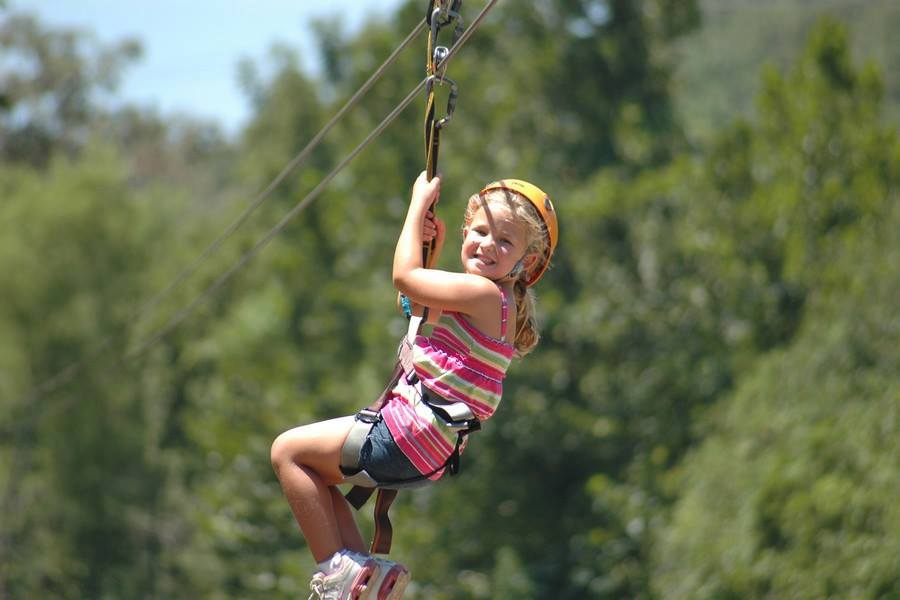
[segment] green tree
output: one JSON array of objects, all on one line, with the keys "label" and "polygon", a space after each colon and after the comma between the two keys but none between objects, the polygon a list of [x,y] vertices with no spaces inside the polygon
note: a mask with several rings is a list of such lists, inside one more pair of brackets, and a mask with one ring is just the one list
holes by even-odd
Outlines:
[{"label": "green tree", "polygon": [[[682,457],[699,439],[698,418],[732,389],[760,355],[789,343],[797,333],[808,299],[843,240],[858,235],[860,224],[882,217],[896,173],[894,136],[879,123],[879,80],[869,66],[857,72],[849,61],[845,34],[830,21],[819,27],[795,70],[783,79],[773,72],[767,78],[758,122],[737,123],[701,159],[684,159],[630,179],[607,170],[563,202],[563,242],[557,266],[539,292],[546,317],[544,342],[524,372],[516,372],[507,391],[508,404],[480,439],[468,466],[473,477],[456,483],[463,493],[438,493],[430,515],[448,524],[437,536],[465,540],[453,546],[464,569],[490,572],[494,539],[513,546],[537,584],[535,596],[641,597],[651,595],[647,565],[654,542],[652,532],[679,491],[670,481]],[[463,502],[491,510],[491,519],[457,510]]]},{"label": "green tree", "polygon": [[[140,342],[197,292],[204,278],[177,292],[154,319],[133,322],[138,307],[170,281],[202,243],[209,243],[220,219],[207,216],[209,210],[229,212],[230,155],[217,129],[185,119],[174,122],[128,107],[109,112],[99,100],[114,91],[119,72],[140,53],[134,41],[103,49],[86,33],[48,28],[33,18],[11,12],[0,23],[0,43],[10,63],[4,77],[4,101],[0,110],[0,215],[3,307],[0,311],[0,331],[8,342],[0,352],[0,482],[0,507],[6,516],[0,526],[0,597],[134,597],[178,587],[172,550],[180,547],[189,529],[183,506],[186,456],[179,452],[179,372],[171,367],[178,344],[167,346],[137,363],[122,360],[129,341]],[[54,392],[41,387],[61,374],[64,384]],[[206,195],[205,201],[189,197],[189,191]]]},{"label": "green tree", "polygon": [[851,63],[844,28],[827,19],[816,27],[799,62],[786,76],[769,71],[759,103],[759,126],[740,126],[720,143],[713,164],[719,187],[731,198],[728,236],[741,241],[741,252],[797,299],[784,332],[768,328],[767,339],[782,340],[740,379],[734,394],[713,411],[702,446],[690,456],[672,483],[679,497],[670,523],[660,531],[653,582],[658,594],[674,598],[750,597],[888,597],[897,586],[896,531],[900,521],[893,501],[899,482],[890,465],[897,454],[898,366],[895,296],[900,286],[896,265],[897,190],[900,150],[895,132],[879,124],[880,84],[870,66],[857,71]]},{"label": "green tree", "polygon": [[[124,171],[109,149],[88,151],[84,162],[54,161],[41,173],[28,169],[2,168],[0,174],[3,189],[0,284],[5,299],[0,315],[0,327],[6,340],[0,366],[4,381],[1,405],[5,432],[0,445],[0,463],[4,466],[2,504],[5,516],[0,527],[0,553],[4,567],[0,576],[0,593],[14,597],[51,595],[63,598],[98,597],[112,593],[137,596],[153,579],[158,554],[157,519],[165,488],[165,470],[159,455],[159,424],[155,405],[143,403],[158,392],[149,368],[143,371],[93,355],[106,339],[116,340],[114,357],[127,333],[129,312],[145,292],[142,277],[164,233],[152,211],[154,195],[131,197]],[[33,394],[35,388],[74,363],[81,365],[75,383],[54,394]]]},{"label": "green tree", "polygon": [[141,55],[141,45],[130,39],[108,48],[99,45],[87,34],[75,30],[47,29],[33,16],[12,12],[0,17],[0,51],[10,60],[0,79],[0,159],[6,162],[23,162],[34,165],[45,165],[53,152],[74,152],[83,146],[89,123],[99,114],[98,95],[115,90],[121,69]]},{"label": "green tree", "polygon": [[779,68],[787,68],[801,50],[810,32],[821,17],[830,15],[845,24],[851,35],[853,53],[866,56],[880,63],[885,87],[885,118],[895,121],[900,113],[900,76],[897,66],[900,61],[900,49],[891,42],[891,32],[900,26],[900,6],[889,0],[821,0],[813,3],[802,0],[737,0],[725,3],[707,0],[699,2],[704,24],[676,42],[675,49],[673,84],[675,109],[689,137],[707,142],[726,124],[739,114],[745,116],[752,113],[755,99],[761,87],[760,71],[765,64],[773,64]]},{"label": "green tree", "polygon": [[854,242],[843,246],[806,315],[801,333],[789,347],[770,353],[744,379],[732,398],[715,412],[709,436],[685,464],[679,480],[684,488],[670,524],[662,530],[656,551],[655,586],[661,596],[675,598],[765,597],[816,598],[826,597],[891,598],[900,584],[897,541],[900,530],[900,511],[895,500],[900,489],[897,469],[900,392],[896,295],[900,285],[896,228],[899,224],[895,198],[893,211],[884,222],[872,221],[861,227]]}]

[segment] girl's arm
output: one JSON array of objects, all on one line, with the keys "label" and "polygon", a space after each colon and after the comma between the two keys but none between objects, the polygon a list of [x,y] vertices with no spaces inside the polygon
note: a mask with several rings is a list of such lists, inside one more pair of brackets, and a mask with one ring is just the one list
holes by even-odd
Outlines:
[{"label": "girl's arm", "polygon": [[[440,180],[437,176],[428,182],[423,172],[415,182],[408,212],[396,246],[393,265],[393,283],[398,290],[408,296],[412,302],[444,310],[450,310],[471,314],[499,304],[499,291],[493,282],[481,276],[425,268],[423,264],[422,249],[425,238],[425,224],[431,205],[439,200]],[[435,226],[437,252],[442,247],[446,230],[441,226]]]},{"label": "girl's arm", "polygon": [[[434,246],[431,250],[429,258],[429,263],[433,265],[437,263],[440,257],[445,239],[445,226],[442,220],[436,216],[433,212],[429,211],[426,215],[423,227],[423,244],[429,244],[434,240]],[[439,308],[429,307],[428,317],[427,322],[431,324],[437,323],[442,313]],[[410,309],[412,314],[418,316],[422,315],[425,307],[418,303],[410,302]],[[403,294],[398,292],[397,303],[398,309],[402,309],[402,302]]]}]

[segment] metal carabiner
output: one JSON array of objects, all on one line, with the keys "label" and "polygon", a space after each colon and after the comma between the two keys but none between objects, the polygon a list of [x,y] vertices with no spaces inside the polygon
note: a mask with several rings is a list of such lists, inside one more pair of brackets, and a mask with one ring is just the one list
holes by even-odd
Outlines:
[{"label": "metal carabiner", "polygon": [[447,65],[445,62],[449,54],[449,49],[445,46],[436,46],[433,52],[432,61],[434,72],[440,79],[444,79],[446,75]]},{"label": "metal carabiner", "polygon": [[[452,22],[456,23],[452,40],[452,44],[456,44],[463,30],[462,23],[462,19],[459,13],[451,10],[445,15],[441,15],[442,8],[437,8],[432,12],[431,27],[431,33],[430,40],[432,44],[436,44],[440,29]],[[433,50],[431,58],[430,72],[436,75],[438,69],[449,54],[449,47],[436,45]],[[441,70],[440,77],[444,78],[447,67],[445,64]]]},{"label": "metal carabiner", "polygon": [[457,84],[451,79],[444,76],[432,75],[427,78],[426,85],[426,94],[431,94],[436,81],[440,85],[448,84],[450,88],[447,105],[446,114],[434,124],[434,129],[440,129],[450,121],[452,117],[456,107],[458,92]]},{"label": "metal carabiner", "polygon": [[432,11],[430,22],[431,28],[431,39],[436,42],[439,31],[446,23],[446,22],[442,20],[443,8],[439,7]]},{"label": "metal carabiner", "polygon": [[436,40],[440,29],[452,23],[456,23],[454,34],[454,43],[462,30],[462,18],[460,12],[454,8],[452,10],[449,5],[440,7],[433,9],[428,22],[431,28],[432,39]]},{"label": "metal carabiner", "polygon": [[[433,25],[435,13],[439,13],[440,19],[442,23],[441,27],[449,22],[448,17],[449,13],[459,13],[462,2],[462,0],[431,0],[426,11],[426,21],[429,26]],[[437,3],[437,8],[434,7]]]},{"label": "metal carabiner", "polygon": [[425,12],[425,21],[427,25],[431,26],[435,9],[435,4],[440,4],[440,0],[429,0],[428,5]]}]

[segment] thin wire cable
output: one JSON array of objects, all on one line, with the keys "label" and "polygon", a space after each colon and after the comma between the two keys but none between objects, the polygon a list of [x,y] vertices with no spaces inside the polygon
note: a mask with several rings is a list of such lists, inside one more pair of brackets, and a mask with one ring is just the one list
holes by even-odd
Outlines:
[{"label": "thin wire cable", "polygon": [[[141,356],[175,328],[201,304],[219,289],[241,268],[286,227],[289,222],[316,198],[325,186],[405,109],[426,84],[425,77],[358,146],[277,224],[230,268],[189,304],[176,313],[158,333],[137,345],[135,349],[124,353],[123,360],[130,360]],[[35,399],[66,384],[90,361],[97,358],[114,340],[110,335],[86,358],[75,361],[47,380],[35,387],[29,395]],[[477,17],[473,20],[436,68],[444,68],[471,36],[499,0],[489,0]],[[276,179],[280,183],[286,177],[292,164],[294,169],[301,162],[295,158]],[[257,206],[276,188],[271,183],[258,198]],[[401,45],[407,45],[424,26],[421,22]],[[181,273],[194,272],[200,265],[199,260]],[[223,234],[215,243],[217,248],[227,236]],[[161,297],[147,302],[144,306],[159,302]],[[176,287],[171,284],[165,291],[169,293]],[[204,254],[211,254],[212,243]],[[365,84],[373,83],[371,76]],[[186,279],[190,273],[180,278]],[[244,212],[249,216],[249,210]]]},{"label": "thin wire cable", "polygon": [[144,305],[142,311],[156,305],[172,291],[182,281],[192,274],[221,244],[226,238],[230,237],[285,179],[299,167],[349,109],[353,107],[360,99],[395,61],[399,54],[419,35],[426,25],[423,19],[382,64],[306,146],[284,168],[257,197],[245,211],[204,251],[196,262],[187,268],[166,288]]},{"label": "thin wire cable", "polygon": [[427,79],[423,79],[367,137],[349,154],[310,192],[283,217],[278,223],[235,263],[221,275],[201,294],[181,310],[156,334],[125,355],[126,360],[137,358],[164,337],[179,324],[202,303],[217,291],[239,270],[267,245],[301,212],[317,197],[328,183],[354,159],[371,141],[378,137],[415,98],[425,85]]},{"label": "thin wire cable", "polygon": [[[379,136],[413,100],[425,86],[429,78],[425,77],[391,112],[385,119],[310,192],[299,202],[261,239],[235,263],[189,304],[178,312],[159,332],[138,345],[135,349],[127,353],[124,358],[130,360],[139,357],[166,336],[201,304],[217,291],[239,270],[254,257],[300,213],[315,199],[328,183],[354,159],[371,141]],[[438,67],[445,67],[452,58],[471,36],[493,7],[500,0],[490,0],[449,51]]]},{"label": "thin wire cable", "polygon": [[[423,19],[407,36],[369,78],[307,144],[255,198],[247,208],[190,264],[179,273],[167,286],[136,309],[126,318],[126,322],[133,325],[145,317],[186,280],[196,272],[249,218],[271,195],[309,156],[319,145],[324,138],[343,117],[383,75],[405,49],[427,26]],[[33,388],[32,393],[39,397],[51,392],[74,378],[84,366],[100,356],[114,341],[115,336],[110,335],[98,343],[96,347],[85,356],[72,362],[50,377]]]}]

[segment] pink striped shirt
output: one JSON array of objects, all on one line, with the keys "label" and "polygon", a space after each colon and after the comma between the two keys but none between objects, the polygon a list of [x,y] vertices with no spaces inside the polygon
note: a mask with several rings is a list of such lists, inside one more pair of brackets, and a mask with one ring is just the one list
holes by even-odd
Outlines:
[{"label": "pink striped shirt", "polygon": [[[413,363],[415,371],[423,385],[444,399],[466,403],[479,420],[485,420],[495,412],[502,395],[502,383],[515,351],[514,346],[501,339],[492,338],[471,325],[461,313],[444,312],[429,336],[418,335],[413,346]],[[415,389],[403,377],[392,392],[382,411],[383,418],[398,446],[422,474],[430,473],[444,464],[456,445],[457,437],[429,407],[420,401]],[[506,295],[501,288],[501,338],[506,337],[508,307]],[[443,469],[430,478],[437,479],[443,474]]]}]

